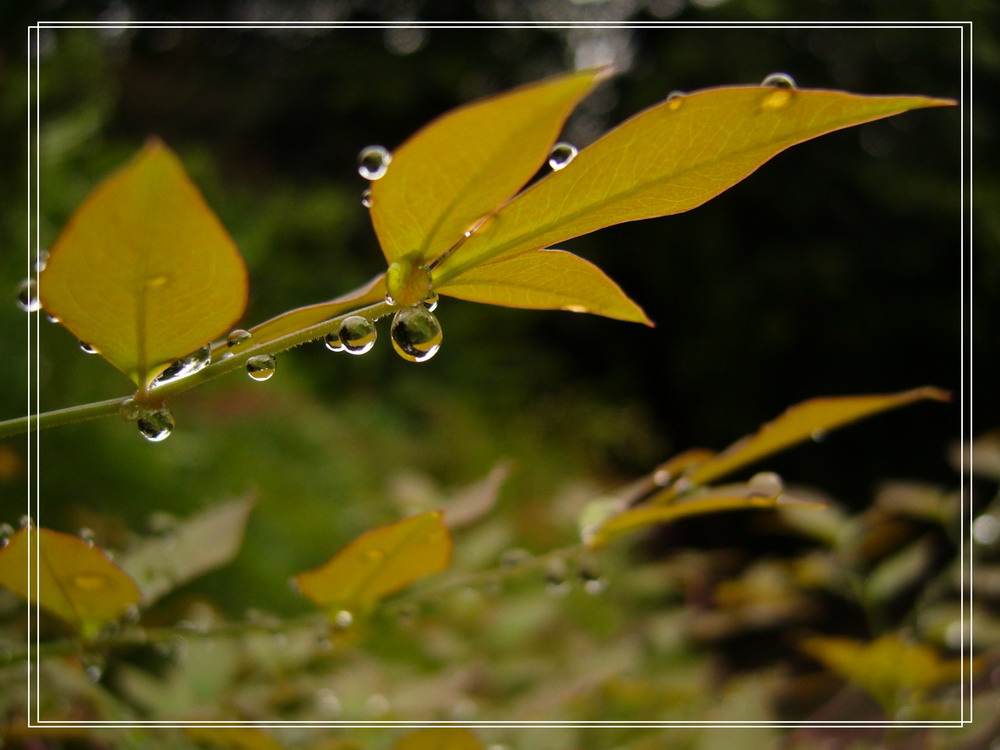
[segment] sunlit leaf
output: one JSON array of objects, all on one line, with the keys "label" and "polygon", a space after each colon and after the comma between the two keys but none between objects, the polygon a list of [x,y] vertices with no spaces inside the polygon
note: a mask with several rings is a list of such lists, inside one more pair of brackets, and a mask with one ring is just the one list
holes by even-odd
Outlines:
[{"label": "sunlit leaf", "polygon": [[329,301],[301,307],[281,314],[250,329],[253,336],[250,343],[257,344],[271,341],[358,308],[384,301],[386,295],[385,274],[380,274],[358,289]]},{"label": "sunlit leaf", "polygon": [[[85,639],[91,638],[106,625],[120,618],[128,610],[140,603],[141,593],[133,580],[110,560],[103,551],[77,537],[46,529],[22,529],[12,536],[7,546],[0,550],[0,584],[33,603],[37,592],[38,604],[75,627]],[[37,575],[28,587],[29,567],[33,562],[29,556],[29,534],[33,546],[32,553],[38,553],[39,567],[30,570]]]},{"label": "sunlit leaf", "polygon": [[98,185],[73,215],[51,249],[46,267],[39,276],[39,293],[44,308],[141,387],[146,386],[166,366],[228,330],[242,314],[247,300],[247,271],[233,241],[187,175],[178,159],[162,142],[154,139],[127,165]]},{"label": "sunlit leaf", "polygon": [[460,727],[435,727],[415,731],[408,734],[399,739],[393,747],[393,750],[483,750],[483,746],[472,732],[468,729]]},{"label": "sunlit leaf", "polygon": [[165,534],[144,539],[119,557],[119,564],[138,584],[147,603],[151,603],[165,594],[199,575],[228,563],[238,554],[253,500],[249,498],[240,498],[215,505],[198,514],[178,523],[176,527]]},{"label": "sunlit leaf", "polygon": [[592,313],[622,320],[652,324],[641,308],[625,295],[619,286],[594,265],[579,257],[561,250],[546,249],[532,251],[471,268],[450,282],[435,287],[440,293],[466,300],[510,307],[538,309],[554,309]]},{"label": "sunlit leaf", "polygon": [[928,690],[938,686],[958,681],[962,675],[962,664],[960,660],[945,660],[932,648],[924,644],[907,641],[894,634],[887,634],[870,643],[842,637],[811,637],[800,642],[800,648],[832,671],[860,687],[870,694],[891,714],[908,702],[921,699]]},{"label": "sunlit leaf", "polygon": [[377,601],[408,586],[418,580],[446,568],[451,558],[452,540],[440,511],[432,511],[404,519],[393,524],[372,529],[358,537],[319,568],[301,573],[296,578],[301,592],[316,604],[330,612],[345,610],[350,612],[367,610]]},{"label": "sunlit leaf", "polygon": [[[820,436],[833,429],[874,414],[925,399],[944,401],[949,399],[947,392],[930,386],[893,394],[816,398],[791,407],[773,421],[763,425],[757,433],[738,441],[725,450],[708,459],[685,475],[685,479],[696,485],[703,485],[735,470],[797,443]],[[661,502],[670,501],[670,495],[660,498]]]},{"label": "sunlit leaf", "polygon": [[273,737],[261,728],[257,727],[237,727],[187,726],[184,731],[194,740],[216,747],[234,750],[283,750],[284,746],[276,741]]},{"label": "sunlit leaf", "polygon": [[584,70],[533,83],[454,109],[425,126],[392,153],[392,161],[384,176],[372,184],[371,217],[385,257],[391,263],[412,254],[419,264],[434,259],[460,239],[469,228],[524,186],[544,162],[568,115],[605,74],[602,70]]},{"label": "sunlit leaf", "polygon": [[670,99],[639,113],[580,152],[568,166],[545,177],[505,205],[493,218],[438,267],[433,276],[437,285],[456,278],[469,268],[493,259],[553,245],[613,224],[678,213],[695,208],[745,178],[773,156],[791,146],[829,132],[914,109],[954,104],[949,100],[907,96],[864,96],[826,90],[793,90],[750,86],[710,89]]},{"label": "sunlit leaf", "polygon": [[770,493],[762,493],[760,487],[748,483],[716,487],[702,494],[690,497],[670,505],[642,505],[623,512],[613,517],[587,536],[587,543],[592,547],[599,548],[622,535],[639,529],[671,522],[682,518],[725,511],[774,507],[778,502],[781,492],[779,487]]}]

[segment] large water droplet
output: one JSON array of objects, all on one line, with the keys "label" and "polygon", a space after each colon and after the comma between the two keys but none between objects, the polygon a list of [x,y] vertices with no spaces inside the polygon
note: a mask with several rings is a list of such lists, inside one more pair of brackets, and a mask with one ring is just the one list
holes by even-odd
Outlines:
[{"label": "large water droplet", "polygon": [[364,178],[370,180],[377,180],[384,176],[391,161],[391,154],[386,148],[380,145],[373,145],[364,148],[359,154],[358,159],[358,173]]},{"label": "large water droplet", "polygon": [[276,357],[272,354],[263,354],[250,357],[246,362],[246,369],[248,376],[257,381],[265,381],[271,378],[274,374],[276,367]]},{"label": "large water droplet", "polygon": [[343,320],[339,329],[339,336],[345,351],[354,355],[361,355],[367,353],[374,345],[377,338],[377,331],[373,322],[362,316],[352,315]]},{"label": "large water droplet", "polygon": [[416,362],[424,362],[433,357],[439,349],[443,336],[439,322],[431,312],[422,306],[403,308],[396,312],[393,318],[390,331],[393,347],[400,356],[409,361]]},{"label": "large water droplet", "polygon": [[769,74],[762,82],[760,86],[793,90],[797,88],[795,81],[790,75],[780,72]]},{"label": "large water droplet", "polygon": [[38,250],[38,252],[34,261],[33,266],[34,270],[39,273],[45,269],[49,258],[49,252],[44,249]]},{"label": "large water droplet", "polygon": [[41,304],[37,292],[37,285],[34,278],[28,278],[21,281],[18,286],[17,297],[17,304],[23,311],[31,313],[41,310]]},{"label": "large water droplet", "polygon": [[749,485],[750,491],[753,496],[772,497],[780,494],[783,490],[783,481],[779,475],[773,472],[759,472],[749,479]]},{"label": "large water droplet", "polygon": [[567,166],[576,156],[578,152],[577,148],[570,144],[563,142],[559,142],[552,147],[548,160],[549,167],[554,171],[560,170]]},{"label": "large water droplet", "polygon": [[137,421],[138,428],[143,437],[150,442],[159,442],[169,437],[175,425],[171,412],[165,407],[158,410],[144,412]]},{"label": "large water droplet", "polygon": [[666,99],[668,109],[671,111],[678,111],[683,104],[686,93],[678,90],[674,90],[669,93]]},{"label": "large water droplet", "polygon": [[211,345],[205,345],[194,352],[176,361],[154,379],[153,384],[155,386],[192,375],[208,366],[211,361]]},{"label": "large water droplet", "polygon": [[327,349],[334,352],[340,352],[346,350],[338,332],[331,331],[324,338],[324,344]]},{"label": "large water droplet", "polygon": [[974,540],[981,545],[986,546],[990,546],[996,543],[1000,537],[1000,519],[993,515],[989,514],[983,514],[976,518],[972,525],[972,535]]},{"label": "large water droplet", "polygon": [[243,329],[234,329],[227,337],[226,344],[228,348],[234,348],[247,342],[252,339],[252,334],[250,331]]}]

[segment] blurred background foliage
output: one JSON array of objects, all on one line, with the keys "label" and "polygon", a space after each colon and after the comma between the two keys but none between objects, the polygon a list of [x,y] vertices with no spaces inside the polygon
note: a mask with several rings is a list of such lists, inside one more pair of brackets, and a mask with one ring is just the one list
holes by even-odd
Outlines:
[{"label": "blurred background foliage", "polygon": [[[707,205],[687,214],[611,228],[565,245],[608,271],[658,324],[653,330],[594,317],[486,307],[445,299],[438,311],[446,335],[442,351],[426,365],[403,363],[383,340],[363,358],[332,355],[317,344],[284,354],[266,385],[231,376],[184,395],[173,406],[179,427],[163,444],[148,444],[117,419],[69,426],[41,435],[41,524],[69,532],[87,526],[112,550],[168,519],[250,491],[258,500],[236,561],[176,591],[149,616],[168,624],[200,605],[219,618],[240,618],[248,607],[288,617],[309,609],[286,582],[367,528],[445,501],[505,458],[514,466],[489,521],[459,544],[459,564],[488,568],[508,546],[539,553],[574,540],[576,518],[585,502],[690,446],[721,448],[798,401],[818,395],[888,392],[931,383],[958,393],[962,376],[961,113],[955,108],[910,113],[799,145]],[[427,121],[460,103],[573,67],[613,62],[622,72],[585,102],[568,124],[564,139],[580,146],[671,91],[759,81],[775,70],[792,74],[801,86],[959,98],[962,66],[957,30],[927,28],[397,28],[324,29],[48,29],[40,34],[40,231],[44,247],[91,188],[155,134],[175,149],[235,239],[251,270],[251,300],[244,324],[348,291],[385,268],[361,200],[355,154],[371,142],[393,148]],[[938,628],[917,633],[954,658],[954,580],[926,596],[924,582],[948,576],[957,546],[953,493],[962,469],[947,459],[958,438],[958,402],[911,407],[794,450],[768,463],[789,482],[820,487],[865,544],[844,558],[764,514],[690,520],[607,557],[611,586],[602,597],[547,598],[541,580],[522,581],[495,600],[440,602],[444,624],[427,621],[410,634],[386,625],[322,687],[291,673],[316,661],[231,641],[232,679],[216,676],[230,714],[254,718],[330,718],[310,700],[360,705],[398,689],[435,697],[422,702],[392,695],[392,709],[432,718],[522,716],[603,719],[748,718],[869,717],[880,710],[851,695],[830,709],[834,672],[811,694],[788,676],[819,669],[793,646],[798,629],[865,639],[918,622],[923,605],[944,605]],[[26,26],[44,20],[556,21],[875,20],[952,19],[958,8],[942,1],[801,4],[780,0],[453,1],[48,2],[5,5],[0,45],[0,147],[9,177],[2,185],[3,286],[12,292],[26,273]],[[50,409],[126,394],[128,381],[99,358],[84,356],[65,329],[42,323],[41,408]],[[995,341],[1000,229],[996,212],[977,211],[973,223],[974,349],[988,353]],[[610,729],[542,741],[500,732],[498,741],[516,747],[734,747],[731,734],[657,735]],[[1,326],[3,418],[21,416],[26,402],[23,315],[11,304]],[[845,565],[860,577],[913,544],[920,544],[877,596],[812,591],[801,577]],[[977,98],[975,113],[975,205],[996,204],[996,103]],[[974,61],[977,92],[995,89],[1000,63],[993,5],[970,1],[958,15],[976,19]],[[24,508],[25,440],[0,444],[1,519],[14,524]],[[903,477],[908,494],[938,498],[931,519],[872,503]],[[181,667],[159,664],[160,689],[176,680],[174,716],[197,709]],[[977,426],[995,426],[996,390],[978,389]],[[979,356],[977,382],[995,382],[997,372]],[[507,683],[481,676],[507,659]],[[974,510],[985,515],[994,485],[986,483]],[[996,563],[996,538],[985,535],[982,553]],[[375,748],[390,740],[364,734]]]}]

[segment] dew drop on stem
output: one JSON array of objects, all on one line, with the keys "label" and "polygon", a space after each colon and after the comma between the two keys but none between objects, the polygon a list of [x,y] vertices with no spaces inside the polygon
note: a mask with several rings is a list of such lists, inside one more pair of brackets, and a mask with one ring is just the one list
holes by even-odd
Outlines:
[{"label": "dew drop on stem", "polygon": [[354,355],[362,355],[371,350],[377,338],[377,331],[373,322],[362,316],[352,315],[344,319],[341,324],[338,333],[345,351]]},{"label": "dew drop on stem", "polygon": [[577,148],[570,144],[563,142],[559,142],[553,146],[548,159],[548,165],[554,171],[560,170],[567,166],[576,156],[578,152]]},{"label": "dew drop on stem", "polygon": [[376,180],[382,178],[385,174],[392,158],[390,153],[384,146],[378,145],[370,145],[361,150],[358,157],[358,171],[361,177],[370,180]]},{"label": "dew drop on stem", "polygon": [[161,385],[182,378],[187,377],[207,367],[211,361],[211,345],[206,345],[176,361],[156,377],[153,382],[154,386]]},{"label": "dew drop on stem", "polygon": [[253,337],[250,331],[243,329],[236,329],[228,334],[226,342],[227,348],[234,348],[249,341]]},{"label": "dew drop on stem", "polygon": [[146,411],[138,418],[137,425],[140,433],[148,442],[159,442],[168,438],[175,426],[173,417],[168,408],[162,408],[157,410]]},{"label": "dew drop on stem", "polygon": [[440,347],[443,336],[439,322],[433,314],[421,305],[402,309],[396,312],[393,318],[390,331],[393,347],[400,356],[410,362],[423,362],[432,358]]},{"label": "dew drop on stem", "polygon": [[324,344],[327,349],[333,352],[341,352],[345,350],[345,347],[340,337],[339,331],[332,331],[324,336]]},{"label": "dew drop on stem", "polygon": [[271,378],[274,374],[276,367],[276,357],[272,354],[263,354],[250,357],[246,362],[246,370],[249,377],[257,381],[265,381]]},{"label": "dew drop on stem", "polygon": [[28,278],[21,281],[18,286],[17,297],[17,303],[20,309],[31,314],[41,309],[41,304],[37,292],[37,284],[34,278]]},{"label": "dew drop on stem", "polygon": [[121,403],[118,410],[119,416],[127,421],[135,421],[141,416],[142,410],[141,408],[134,398],[129,398]]}]

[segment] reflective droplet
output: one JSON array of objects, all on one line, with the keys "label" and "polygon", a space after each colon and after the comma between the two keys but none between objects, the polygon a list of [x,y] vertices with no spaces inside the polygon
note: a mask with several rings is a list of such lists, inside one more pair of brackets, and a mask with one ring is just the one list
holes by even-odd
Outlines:
[{"label": "reflective droplet", "polygon": [[548,594],[555,596],[562,596],[568,593],[570,588],[567,578],[566,563],[560,558],[554,558],[547,563],[545,567],[545,574],[546,590]]},{"label": "reflective droplet", "polygon": [[329,688],[321,688],[316,693],[314,698],[317,711],[321,714],[327,717],[335,717],[341,714],[342,708],[341,702],[335,692]]},{"label": "reflective droplet", "polygon": [[128,421],[136,421],[141,415],[142,409],[133,397],[123,401],[119,406],[118,412],[120,417]]},{"label": "reflective droplet", "polygon": [[361,199],[361,203],[363,207],[367,208],[371,207],[371,189],[366,189],[362,192]]},{"label": "reflective droplet", "polygon": [[653,482],[660,487],[665,487],[672,481],[673,477],[670,471],[665,469],[657,469],[652,476]]},{"label": "reflective droplet", "polygon": [[345,350],[345,347],[340,337],[339,332],[334,332],[332,331],[324,336],[324,344],[327,349],[333,352],[340,352]]},{"label": "reflective droplet", "polygon": [[358,171],[361,177],[370,180],[377,180],[384,176],[391,161],[391,154],[386,148],[380,145],[373,145],[365,148],[359,153],[358,160]]},{"label": "reflective droplet", "polygon": [[755,496],[772,497],[779,494],[784,490],[783,481],[779,475],[773,472],[759,472],[752,477],[748,482],[751,494]]},{"label": "reflective droplet", "polygon": [[182,378],[187,377],[207,367],[211,361],[211,345],[206,345],[174,362],[155,378],[153,382],[154,386],[161,385]]},{"label": "reflective droplet", "polygon": [[60,323],[61,319],[54,315],[47,313],[45,315],[47,321],[51,323]]},{"label": "reflective droplet", "polygon": [[603,593],[607,587],[606,579],[602,577],[595,566],[594,562],[583,561],[579,564],[578,573],[580,579],[583,585],[583,589],[587,594],[596,595]]},{"label": "reflective droplet", "polygon": [[86,675],[91,682],[95,683],[99,681],[103,673],[102,667],[96,664],[88,664],[84,669]]},{"label": "reflective droplet", "polygon": [[98,353],[97,349],[87,342],[81,340],[77,343],[79,344],[79,348],[83,353],[92,355]]},{"label": "reflective droplet", "polygon": [[0,524],[0,549],[6,546],[9,542],[10,537],[14,534],[14,529],[9,523]]},{"label": "reflective droplet", "polygon": [[138,429],[146,440],[152,442],[159,442],[169,437],[175,425],[171,412],[165,408],[157,410],[144,412],[137,420]]},{"label": "reflective droplet", "polygon": [[532,554],[528,551],[522,548],[511,548],[503,552],[500,557],[500,563],[501,567],[509,569],[518,567],[525,564],[532,559]]},{"label": "reflective droplet", "polygon": [[417,362],[427,361],[435,355],[440,347],[443,336],[439,321],[430,311],[422,306],[403,308],[396,312],[393,318],[390,331],[393,347],[398,354],[408,361]]},{"label": "reflective droplet", "polygon": [[675,111],[679,110],[683,103],[686,92],[675,90],[669,93],[666,100],[668,109],[671,111]]},{"label": "reflective droplet", "polygon": [[797,88],[795,81],[790,75],[780,72],[769,74],[762,82],[760,86],[793,90]]},{"label": "reflective droplet", "polygon": [[816,429],[811,432],[810,437],[813,442],[821,442],[825,440],[827,436],[827,431],[820,429]]},{"label": "reflective droplet", "polygon": [[246,361],[246,370],[249,377],[257,381],[265,381],[271,378],[274,374],[276,367],[276,359],[274,355],[270,354],[264,354],[251,357]]},{"label": "reflective droplet", "polygon": [[41,303],[37,294],[37,285],[34,278],[28,278],[21,281],[18,286],[17,297],[17,303],[20,308],[26,312],[33,313],[41,310]]},{"label": "reflective droplet", "polygon": [[553,146],[548,159],[549,167],[554,171],[560,170],[567,166],[576,156],[578,152],[577,148],[570,144],[563,142],[559,142]]},{"label": "reflective droplet", "polygon": [[226,343],[228,348],[234,348],[249,341],[253,337],[250,331],[243,329],[234,329],[227,337]]},{"label": "reflective droplet", "polygon": [[990,546],[997,542],[1000,537],[1000,519],[993,515],[987,514],[983,514],[974,520],[972,527],[972,535],[974,540],[978,543],[984,546]]},{"label": "reflective droplet", "polygon": [[33,528],[34,525],[33,520],[30,515],[22,515],[19,520],[19,527],[22,529],[28,529]]},{"label": "reflective droplet", "polygon": [[33,266],[34,270],[39,273],[45,269],[49,258],[49,252],[44,249],[38,251]]},{"label": "reflective droplet", "polygon": [[373,322],[362,316],[352,315],[344,319],[340,326],[338,334],[341,340],[344,350],[353,355],[361,355],[367,353],[374,345],[377,338],[377,331]]},{"label": "reflective droplet", "polygon": [[84,527],[79,530],[78,535],[80,539],[86,543],[88,547],[93,547],[95,543],[95,534],[93,530],[87,527]]},{"label": "reflective droplet", "polygon": [[428,311],[433,312],[437,309],[439,301],[439,295],[435,292],[432,291],[424,300],[422,304]]},{"label": "reflective droplet", "polygon": [[347,610],[338,610],[335,614],[333,618],[334,625],[341,630],[345,630],[351,627],[354,621],[353,614]]}]

